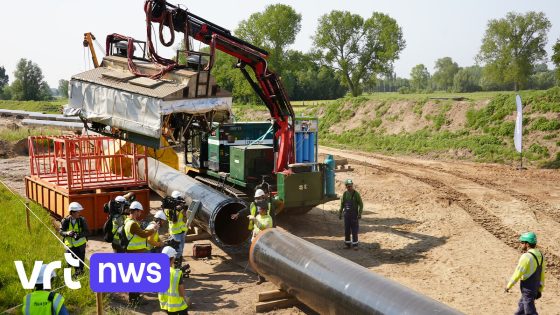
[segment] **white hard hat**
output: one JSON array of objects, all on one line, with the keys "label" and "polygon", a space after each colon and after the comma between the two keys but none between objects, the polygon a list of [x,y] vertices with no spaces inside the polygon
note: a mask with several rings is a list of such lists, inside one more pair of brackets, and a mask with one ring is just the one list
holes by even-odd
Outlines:
[{"label": "white hard hat", "polygon": [[169,246],[165,246],[162,250],[162,253],[167,255],[170,258],[175,257],[177,253],[177,252],[174,248]]},{"label": "white hard hat", "polygon": [[265,196],[265,192],[261,189],[257,189],[255,192],[255,193],[254,197],[256,198],[260,197]]},{"label": "white hard hat", "polygon": [[172,192],[171,197],[176,199],[178,198],[182,198],[182,193],[180,191],[176,191],[176,190]]},{"label": "white hard hat", "polygon": [[115,197],[114,201],[117,202],[122,203],[126,202],[126,200],[124,196],[119,196]]},{"label": "white hard hat", "polygon": [[[45,279],[45,270],[47,266],[46,264],[43,264],[41,267],[38,278],[36,282],[36,284],[43,284]],[[51,272],[50,277],[51,279],[55,277],[54,272]]]},{"label": "white hard hat", "polygon": [[133,201],[130,206],[129,209],[132,210],[144,210],[143,207],[140,202],[136,201]]},{"label": "white hard hat", "polygon": [[155,213],[154,218],[162,219],[163,220],[167,221],[167,218],[165,214],[162,210],[160,210]]},{"label": "white hard hat", "polygon": [[71,211],[80,211],[84,210],[84,209],[80,203],[76,202],[71,202],[68,207],[68,210]]}]

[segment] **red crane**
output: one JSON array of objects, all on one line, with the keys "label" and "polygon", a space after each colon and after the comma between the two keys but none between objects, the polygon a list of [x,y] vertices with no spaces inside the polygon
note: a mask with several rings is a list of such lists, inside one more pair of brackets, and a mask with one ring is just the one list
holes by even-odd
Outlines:
[{"label": "red crane", "polygon": [[[278,76],[267,67],[268,52],[232,35],[229,31],[186,10],[168,3],[164,0],[146,0],[144,8],[146,14],[148,47],[154,61],[166,66],[171,66],[175,62],[158,56],[153,46],[151,38],[151,22],[160,23],[160,41],[166,46],[170,46],[173,42],[175,30],[184,34],[188,52],[188,36],[189,36],[210,46],[211,52],[217,49],[238,59],[236,67],[240,69],[252,87],[267,107],[275,124],[275,150],[278,154],[276,159],[275,172],[281,172],[287,169],[289,164],[295,162],[294,143],[294,133],[293,124],[295,115],[286,92]],[[163,39],[162,32],[163,26],[169,27],[171,34],[171,39],[167,42]],[[256,83],[246,69],[248,65],[253,71],[256,79]],[[211,60],[208,67],[212,66]]]}]

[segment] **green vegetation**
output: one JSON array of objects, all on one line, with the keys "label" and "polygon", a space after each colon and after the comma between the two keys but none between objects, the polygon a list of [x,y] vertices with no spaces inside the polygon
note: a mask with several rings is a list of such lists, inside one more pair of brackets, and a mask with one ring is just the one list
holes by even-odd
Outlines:
[{"label": "green vegetation", "polygon": [[68,103],[68,99],[60,99],[62,100],[48,101],[20,101],[4,100],[0,100],[0,108],[4,109],[17,110],[21,110],[37,112],[49,113],[60,114],[62,110],[62,106]]},{"label": "green vegetation", "polygon": [[30,129],[26,128],[13,129],[5,128],[0,128],[0,140],[4,140],[6,141],[13,142],[25,139],[29,136],[46,135],[62,135],[62,130],[51,127],[45,127],[43,128],[34,128]]},{"label": "green vegetation", "polygon": [[[20,202],[23,198],[16,196],[0,185],[0,210],[3,220],[3,238],[0,244],[0,249],[3,254],[0,257],[0,312],[22,303],[23,297],[31,290],[24,290],[21,285],[14,264],[14,260],[22,260],[28,274],[32,270],[34,262],[40,260],[46,263],[58,260],[62,261],[64,266],[64,248],[48,230],[57,234],[52,225],[51,216],[40,206],[33,204],[29,207],[39,216],[39,220],[30,213],[31,232],[26,231],[26,218],[24,205]],[[89,287],[89,276],[87,272],[80,280],[82,288],[78,290],[71,290],[64,288],[57,291],[65,297],[67,307],[72,314],[83,314],[92,312],[95,305],[95,296]],[[53,281],[53,289],[64,285],[62,270],[57,270],[57,276]]]},{"label": "green vegetation", "polygon": [[[450,123],[448,113],[453,106],[470,106],[466,104],[457,104],[450,100],[436,100],[432,102],[439,107],[436,114],[424,116],[433,124],[418,131],[408,133],[388,134],[378,128],[384,120],[389,124],[402,118],[402,111],[398,114],[387,114],[394,101],[405,101],[413,103],[412,110],[416,115],[421,116],[424,108],[429,99],[425,94],[400,95],[396,93],[383,93],[363,96],[358,99],[347,98],[328,104],[322,108],[323,115],[320,119],[320,143],[326,145],[393,154],[415,154],[435,156],[454,156],[455,152],[461,152],[460,156],[477,161],[507,163],[512,163],[520,158],[514,148],[512,139],[515,126],[515,93],[477,92],[463,95],[471,100],[472,107],[466,112],[465,129],[442,132],[442,127]],[[524,119],[524,134],[529,134],[534,130],[548,132],[535,140],[526,140],[525,144],[524,157],[538,165],[544,165],[549,158],[556,155],[556,151],[549,151],[551,140],[560,147],[560,141],[555,141],[557,133],[549,133],[560,129],[560,122],[542,117],[542,111],[538,110],[556,112],[560,102],[558,98],[560,87],[543,91],[520,91],[526,111]],[[376,119],[367,121],[357,128],[337,134],[330,131],[330,127],[336,124],[344,124],[354,113],[353,109],[349,114],[347,110],[355,108],[352,100],[359,105],[367,102],[376,112]],[[439,97],[454,97],[453,93],[438,93]],[[480,104],[489,99],[488,103],[480,108]],[[549,168],[554,164],[547,164]]]}]

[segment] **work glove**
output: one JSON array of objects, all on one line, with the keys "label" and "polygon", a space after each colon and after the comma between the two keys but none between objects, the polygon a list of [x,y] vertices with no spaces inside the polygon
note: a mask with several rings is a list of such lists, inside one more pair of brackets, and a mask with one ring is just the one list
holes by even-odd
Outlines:
[{"label": "work glove", "polygon": [[537,300],[541,298],[542,294],[541,292],[537,292],[536,298]]},{"label": "work glove", "polygon": [[362,216],[360,215],[362,214],[358,214],[358,219],[361,219]]},{"label": "work glove", "polygon": [[70,237],[74,237],[75,233],[75,231],[70,231],[65,234]]}]

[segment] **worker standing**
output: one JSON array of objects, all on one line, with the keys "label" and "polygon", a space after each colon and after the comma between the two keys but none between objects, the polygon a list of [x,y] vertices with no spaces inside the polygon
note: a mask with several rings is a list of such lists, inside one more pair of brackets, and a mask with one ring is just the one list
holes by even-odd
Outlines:
[{"label": "worker standing", "polygon": [[123,196],[117,196],[114,200],[116,209],[112,209],[112,213],[110,213],[112,220],[112,231],[113,235],[112,246],[114,253],[124,253],[125,251],[120,245],[120,238],[117,232],[118,227],[124,225],[125,218],[128,214],[128,204],[127,199]]},{"label": "worker standing", "polygon": [[159,235],[159,231],[154,227],[163,225],[163,223],[167,221],[167,217],[162,210],[158,210],[154,216],[154,218],[148,225],[146,229],[149,230],[155,230],[155,233],[148,237],[147,241],[148,243],[148,250],[153,253],[157,253],[161,251],[163,247],[164,243],[160,241]]},{"label": "worker standing", "polygon": [[167,246],[162,249],[162,253],[167,255],[170,260],[170,285],[166,292],[162,292],[158,293],[158,299],[160,304],[160,308],[168,314],[179,315],[188,315],[188,299],[185,295],[185,290],[183,281],[182,270],[174,268],[175,260],[177,253],[175,249],[169,246]]},{"label": "worker standing", "polygon": [[[137,200],[131,203],[129,209],[130,215],[126,218],[124,228],[128,243],[126,250],[127,253],[145,253],[147,250],[147,237],[153,235],[159,227],[156,223],[151,230],[142,230],[138,221],[140,219],[143,207]],[[130,292],[129,295],[129,303],[135,305],[146,304],[140,297],[140,293]]]},{"label": "worker standing", "polygon": [[53,278],[55,274],[46,275],[45,272],[47,265],[43,264],[41,267],[35,286],[35,291],[26,295],[23,299],[22,313],[25,315],[46,314],[61,315],[67,315],[69,314],[64,304],[64,297],[57,293],[48,291],[44,289],[43,285],[47,277]]},{"label": "worker standing", "polygon": [[[267,214],[272,217],[272,205],[268,198],[266,193],[261,189],[256,189],[254,196],[254,202],[250,203],[249,209],[245,208],[236,213],[231,215],[231,219],[236,220],[241,216],[249,215],[255,217],[256,217],[260,208],[265,209]],[[254,223],[251,219],[249,221],[248,229],[252,231],[254,227]],[[271,220],[274,221],[274,218]]]},{"label": "worker standing", "polygon": [[[269,228],[273,228],[273,221],[272,217],[267,213],[267,208],[258,206],[259,212],[257,216],[249,215],[248,217],[251,223],[253,223],[253,232],[251,242],[253,242],[257,235],[262,231]],[[259,273],[258,277],[259,277],[257,284],[261,284],[266,280]]]},{"label": "worker standing", "polygon": [[529,314],[538,314],[535,305],[535,300],[540,298],[544,289],[545,277],[546,261],[543,255],[536,247],[537,241],[537,235],[533,232],[522,233],[519,239],[521,249],[523,253],[520,258],[517,266],[506,287],[505,292],[509,292],[516,282],[520,280],[521,297],[519,301],[518,308],[516,315]]},{"label": "worker standing", "polygon": [[169,229],[169,233],[173,239],[179,243],[175,259],[175,263],[177,268],[181,268],[183,260],[182,254],[184,249],[186,231],[187,233],[188,228],[186,224],[187,218],[185,213],[186,209],[184,198],[181,192],[177,191],[173,191],[171,195],[172,198],[175,199],[177,206],[175,206],[175,209],[164,209],[164,213],[168,219]]},{"label": "worker standing", "polygon": [[75,276],[79,275],[83,273],[86,245],[89,232],[88,226],[86,220],[80,214],[84,209],[80,203],[76,202],[71,202],[68,207],[68,209],[70,214],[61,221],[61,227],[59,232],[63,239],[67,248],[66,252],[72,253],[76,257],[79,259],[79,266],[75,268]]},{"label": "worker standing", "polygon": [[344,248],[348,249],[352,246],[356,251],[358,248],[358,242],[359,222],[363,209],[363,203],[360,194],[354,189],[353,182],[350,178],[345,181],[346,190],[343,194],[341,201],[339,212],[339,219],[342,219],[342,214],[344,213],[345,244]]}]

